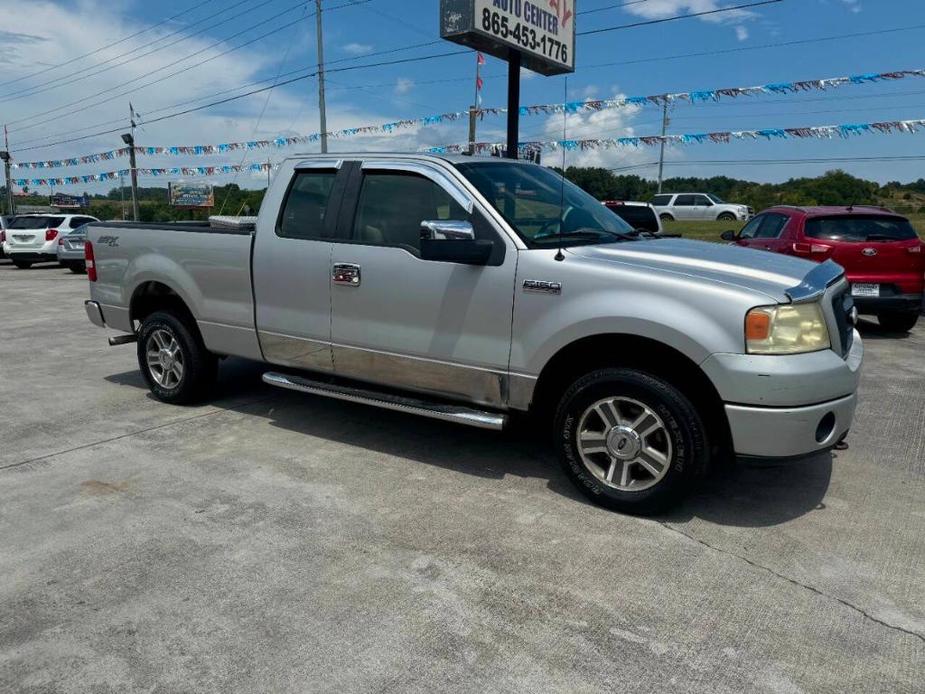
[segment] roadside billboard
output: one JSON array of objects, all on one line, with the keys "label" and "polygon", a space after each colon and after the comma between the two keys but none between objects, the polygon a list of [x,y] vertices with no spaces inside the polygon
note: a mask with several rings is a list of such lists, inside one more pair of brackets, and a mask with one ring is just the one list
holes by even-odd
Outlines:
[{"label": "roadside billboard", "polygon": [[503,60],[508,60],[512,52],[520,52],[523,67],[547,76],[574,72],[575,60],[575,0],[440,0],[440,28],[441,38],[470,47]]},{"label": "roadside billboard", "polygon": [[188,182],[168,182],[169,201],[172,206],[187,208],[195,208],[214,207],[214,196],[212,184],[206,183]]},{"label": "roadside billboard", "polygon": [[60,193],[55,193],[50,198],[49,206],[60,209],[75,209],[88,208],[90,204],[88,195],[77,196]]}]

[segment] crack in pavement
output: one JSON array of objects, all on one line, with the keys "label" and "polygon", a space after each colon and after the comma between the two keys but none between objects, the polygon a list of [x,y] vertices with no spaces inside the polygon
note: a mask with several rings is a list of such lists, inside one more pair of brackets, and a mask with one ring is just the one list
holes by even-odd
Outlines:
[{"label": "crack in pavement", "polygon": [[22,461],[0,466],[0,471],[9,470],[72,452],[87,449],[99,445],[135,436],[160,429],[188,422],[226,412],[237,412],[243,409],[270,399],[272,395],[255,400],[246,402],[232,408],[217,408],[211,411],[134,431],[128,432],[112,437],[84,444],[67,449],[45,454]]},{"label": "crack in pavement", "polygon": [[839,597],[827,594],[812,585],[806,584],[783,574],[767,566],[758,563],[744,556],[711,544],[685,532],[674,526],[664,521],[655,521],[660,525],[673,532],[691,541],[716,552],[736,558],[755,568],[762,570],[793,585],[810,591],[824,598],[833,600],[858,613],[867,619],[886,628],[900,632],[925,642],[925,636],[917,632],[879,619],[860,607]]}]

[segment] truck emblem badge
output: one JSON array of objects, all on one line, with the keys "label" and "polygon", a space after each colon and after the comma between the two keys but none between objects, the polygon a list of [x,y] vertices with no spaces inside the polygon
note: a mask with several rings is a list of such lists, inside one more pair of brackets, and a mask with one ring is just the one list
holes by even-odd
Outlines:
[{"label": "truck emblem badge", "polygon": [[525,292],[532,292],[559,295],[562,289],[561,283],[541,280],[528,280],[523,281],[523,288]]},{"label": "truck emblem badge", "polygon": [[99,237],[97,241],[97,245],[106,245],[112,247],[118,247],[118,242],[119,236],[113,236],[105,235]]},{"label": "truck emblem badge", "polygon": [[879,253],[878,252],[875,248],[866,248],[862,250],[862,254],[869,257],[875,256]]}]

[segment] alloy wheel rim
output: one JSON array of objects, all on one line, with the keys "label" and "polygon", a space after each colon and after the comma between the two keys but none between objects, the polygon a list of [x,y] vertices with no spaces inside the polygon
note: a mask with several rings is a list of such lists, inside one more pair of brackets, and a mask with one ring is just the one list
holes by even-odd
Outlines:
[{"label": "alloy wheel rim", "polygon": [[177,387],[183,378],[184,368],[183,356],[179,343],[173,334],[164,329],[157,329],[149,337],[146,350],[146,360],[150,374],[156,383],[163,388],[172,389]]},{"label": "alloy wheel rim", "polygon": [[577,433],[577,448],[584,467],[599,481],[610,488],[626,492],[638,492],[650,488],[662,480],[669,470],[673,453],[671,438],[663,420],[650,407],[635,399],[619,396],[600,399],[587,408],[580,418]]}]

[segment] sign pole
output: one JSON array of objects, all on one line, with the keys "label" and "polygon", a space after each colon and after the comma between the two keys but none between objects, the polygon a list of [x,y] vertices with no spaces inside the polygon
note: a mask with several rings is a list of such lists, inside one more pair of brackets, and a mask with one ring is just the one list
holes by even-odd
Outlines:
[{"label": "sign pole", "polygon": [[508,60],[508,82],[507,105],[507,146],[506,157],[510,159],[518,159],[519,125],[520,89],[521,55],[519,51],[511,51]]}]

